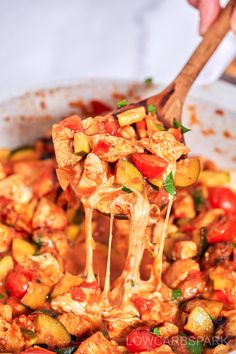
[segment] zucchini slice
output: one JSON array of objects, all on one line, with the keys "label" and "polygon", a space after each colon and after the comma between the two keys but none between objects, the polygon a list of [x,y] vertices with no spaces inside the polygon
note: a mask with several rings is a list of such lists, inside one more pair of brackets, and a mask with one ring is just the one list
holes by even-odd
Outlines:
[{"label": "zucchini slice", "polygon": [[51,289],[50,287],[44,284],[33,281],[32,283],[31,281],[29,288],[26,293],[21,300],[21,303],[26,306],[31,308],[32,309],[37,309],[44,306],[46,301],[46,297],[49,293]]},{"label": "zucchini slice", "polygon": [[145,117],[146,115],[145,108],[143,107],[136,107],[138,108],[133,108],[123,112],[117,115],[118,120],[119,124],[121,127],[133,124],[134,123],[142,121]]},{"label": "zucchini slice", "polygon": [[13,240],[12,247],[12,255],[14,259],[17,263],[21,264],[28,260],[28,258],[34,254],[36,250],[36,247],[27,241],[26,241],[22,239],[16,238]]},{"label": "zucchini slice", "polygon": [[201,168],[200,161],[198,158],[192,157],[193,158],[189,158],[183,159],[177,162],[176,168],[175,179],[175,185],[178,187],[186,187],[191,185],[197,182],[200,172]]},{"label": "zucchini slice", "polygon": [[45,344],[51,347],[63,347],[70,344],[71,340],[71,337],[61,322],[54,318],[46,314],[42,313],[38,314],[35,320],[35,328],[37,336],[37,343],[41,344]]},{"label": "zucchini slice", "polygon": [[32,146],[22,146],[24,147],[17,148],[11,151],[10,156],[10,160],[15,161],[29,161],[34,160],[38,158],[38,155],[34,147]]},{"label": "zucchini slice", "polygon": [[89,144],[89,138],[86,134],[82,132],[79,132],[74,134],[74,153],[79,155],[82,156],[87,155],[91,150],[91,148]]},{"label": "zucchini slice", "polygon": [[129,187],[138,190],[136,191],[142,192],[143,190],[143,178],[141,174],[137,168],[131,163],[125,160],[121,159],[117,162],[116,169],[115,182],[123,186]]}]

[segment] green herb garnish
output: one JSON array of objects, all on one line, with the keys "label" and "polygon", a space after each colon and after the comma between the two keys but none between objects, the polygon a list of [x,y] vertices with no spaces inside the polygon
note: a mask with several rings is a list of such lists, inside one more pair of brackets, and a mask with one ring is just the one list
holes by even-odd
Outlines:
[{"label": "green herb garnish", "polygon": [[188,349],[190,354],[201,354],[203,351],[203,343],[197,340],[188,339],[185,345],[187,349]]},{"label": "green herb garnish", "polygon": [[100,331],[104,336],[108,336],[109,333],[108,332],[106,329],[100,329]]},{"label": "green herb garnish", "polygon": [[164,181],[164,187],[165,191],[169,193],[170,195],[174,196],[176,195],[176,191],[174,183],[174,180],[172,172],[171,171]]},{"label": "green herb garnish", "polygon": [[181,128],[182,134],[184,134],[192,130],[190,129],[189,129],[182,125],[182,123],[178,121],[175,119],[174,118],[173,123],[174,128]]},{"label": "green herb garnish", "polygon": [[160,131],[164,131],[166,129],[160,124],[156,124],[157,129]]},{"label": "green herb garnish", "polygon": [[236,247],[236,243],[234,243],[232,244],[235,249]]},{"label": "green herb garnish", "polygon": [[157,111],[156,106],[152,104],[148,104],[147,107],[147,109],[148,113],[155,114]]},{"label": "green herb garnish", "polygon": [[161,335],[160,330],[158,327],[154,327],[153,329],[152,327],[151,333],[152,333],[157,336],[160,336]]},{"label": "green herb garnish", "polygon": [[172,301],[176,300],[178,297],[182,296],[182,291],[179,289],[176,289],[172,290]]},{"label": "green herb garnish", "polygon": [[201,189],[196,189],[198,190],[193,191],[191,194],[193,198],[194,202],[194,204],[196,211],[198,211],[200,206],[205,206],[206,202]]},{"label": "green herb garnish", "polygon": [[145,84],[149,85],[153,84],[153,79],[150,77],[148,77],[144,80]]},{"label": "green herb garnish", "polygon": [[4,297],[4,295],[0,293],[0,299],[3,299]]},{"label": "green herb garnish", "polygon": [[42,237],[43,236],[38,236],[38,237],[34,242],[35,247],[36,245],[36,249],[34,255],[35,256],[36,256],[40,254],[40,250],[41,250],[43,244]]},{"label": "green herb garnish", "polygon": [[117,103],[117,107],[118,109],[126,106],[128,103],[126,99],[125,99],[121,100],[121,101]]},{"label": "green herb garnish", "polygon": [[133,279],[128,279],[127,282],[130,283],[131,287],[134,287],[135,285],[135,283]]},{"label": "green herb garnish", "polygon": [[133,191],[129,188],[125,186],[122,187],[122,191],[123,191],[127,193],[132,193]]}]

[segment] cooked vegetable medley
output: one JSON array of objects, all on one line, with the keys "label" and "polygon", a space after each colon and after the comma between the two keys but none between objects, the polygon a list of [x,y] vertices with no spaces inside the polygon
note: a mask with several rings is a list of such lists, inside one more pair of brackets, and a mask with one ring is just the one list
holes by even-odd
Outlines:
[{"label": "cooked vegetable medley", "polygon": [[188,150],[183,142],[183,134],[189,130],[175,121],[174,127],[167,130],[158,119],[158,113],[153,105],[125,110],[128,103],[124,100],[119,103],[117,112],[103,116],[97,115],[110,108],[102,102],[96,101],[96,117],[82,120],[76,115],[65,119],[53,127],[53,144],[49,134],[35,142],[34,146],[25,146],[16,150],[0,149],[0,353],[51,354],[151,353],[208,354],[228,353],[236,347],[236,198],[233,172],[218,171],[211,162],[195,157],[186,157]]}]

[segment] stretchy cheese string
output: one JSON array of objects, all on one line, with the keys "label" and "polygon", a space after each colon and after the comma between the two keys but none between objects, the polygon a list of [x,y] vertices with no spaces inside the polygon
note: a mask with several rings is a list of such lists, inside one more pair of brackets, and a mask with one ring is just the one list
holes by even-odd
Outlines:
[{"label": "stretchy cheese string", "polygon": [[84,204],[85,216],[85,234],[86,254],[86,263],[85,270],[86,280],[87,282],[91,282],[95,281],[95,277],[93,267],[93,245],[94,243],[92,235],[92,219],[93,209],[85,205]]},{"label": "stretchy cheese string", "polygon": [[112,241],[113,229],[114,215],[112,214],[110,214],[110,224],[109,233],[108,250],[107,263],[106,267],[106,271],[104,287],[103,294],[103,298],[105,302],[108,302],[108,296],[110,289],[110,283],[111,265],[111,253]]}]

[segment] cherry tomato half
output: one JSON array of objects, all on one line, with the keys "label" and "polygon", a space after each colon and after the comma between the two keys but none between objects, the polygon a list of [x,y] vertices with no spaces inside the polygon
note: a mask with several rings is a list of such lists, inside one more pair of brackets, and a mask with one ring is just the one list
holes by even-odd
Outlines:
[{"label": "cherry tomato half", "polygon": [[25,269],[22,266],[18,265],[11,271],[10,271],[6,279],[5,286],[8,291],[9,291],[10,295],[20,299],[26,294],[29,284],[29,283],[33,278],[33,272],[30,271]]},{"label": "cherry tomato half", "polygon": [[92,152],[97,155],[100,155],[108,152],[111,146],[112,145],[104,141],[99,141],[93,148]]},{"label": "cherry tomato half", "polygon": [[236,194],[230,189],[226,187],[211,187],[213,188],[209,188],[208,193],[209,191],[208,199],[211,207],[214,208],[219,208],[224,209],[226,213],[231,214],[236,214]]},{"label": "cherry tomato half", "polygon": [[166,168],[168,164],[165,160],[157,156],[144,153],[135,153],[133,154],[132,155],[132,159],[133,163],[141,173],[144,177],[152,179],[153,178],[157,178],[161,177]]},{"label": "cherry tomato half", "polygon": [[86,298],[85,294],[81,288],[80,286],[78,286],[74,287],[71,291],[71,295],[73,300],[83,302]]},{"label": "cherry tomato half", "polygon": [[213,294],[213,298],[224,303],[224,304],[228,305],[232,304],[232,298],[231,293],[229,289],[224,289],[222,290],[215,290]]},{"label": "cherry tomato half", "polygon": [[104,124],[104,128],[105,132],[111,135],[116,136],[120,136],[119,131],[120,127],[117,121],[113,118],[109,118]]},{"label": "cherry tomato half", "polygon": [[69,117],[64,119],[62,122],[63,127],[65,127],[75,131],[82,131],[82,129],[81,118],[77,115],[73,115]]},{"label": "cherry tomato half", "polygon": [[136,307],[140,314],[142,314],[148,311],[150,311],[154,304],[153,300],[140,297],[136,297],[133,301],[135,307]]},{"label": "cherry tomato half", "polygon": [[231,241],[236,234],[236,218],[232,216],[228,216],[226,215],[221,217],[211,224],[208,229],[208,242],[211,243]]},{"label": "cherry tomato half", "polygon": [[146,351],[159,347],[164,344],[164,339],[159,336],[152,334],[149,327],[139,327],[139,328],[132,330],[127,337],[126,345],[128,350],[132,353]]}]

